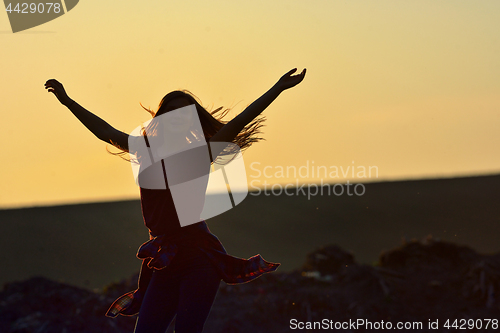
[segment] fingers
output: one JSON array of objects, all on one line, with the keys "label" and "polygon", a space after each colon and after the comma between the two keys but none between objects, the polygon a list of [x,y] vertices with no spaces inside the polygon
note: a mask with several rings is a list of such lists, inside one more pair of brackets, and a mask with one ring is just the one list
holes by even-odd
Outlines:
[{"label": "fingers", "polygon": [[299,83],[304,79],[306,71],[305,67],[304,70],[299,74],[293,76],[289,76],[294,79],[295,79],[295,85]]},{"label": "fingers", "polygon": [[46,88],[48,92],[55,92],[55,88],[51,85],[50,84],[46,84],[45,86],[45,90]]},{"label": "fingers", "polygon": [[[294,76],[295,77],[301,76],[304,77],[306,72],[306,71],[305,67],[301,73]],[[288,75],[291,76],[292,73],[296,72],[297,68],[296,68],[294,69],[293,69],[286,74],[284,75]]]},{"label": "fingers", "polygon": [[300,76],[304,76],[306,72],[306,71],[305,67],[302,72],[299,74],[297,75]]},{"label": "fingers", "polygon": [[45,89],[47,89],[47,91],[52,93],[57,96],[60,94],[64,94],[64,89],[61,83],[54,79],[50,79],[45,82]]},{"label": "fingers", "polygon": [[51,86],[62,86],[62,84],[56,80],[54,79],[50,79],[46,81],[45,85],[46,87]]},{"label": "fingers", "polygon": [[44,85],[45,85],[45,89],[47,89],[47,92],[54,93],[52,94],[57,95],[56,90],[57,88],[61,88],[58,86],[62,86],[57,80],[53,79],[50,79],[46,81]]}]

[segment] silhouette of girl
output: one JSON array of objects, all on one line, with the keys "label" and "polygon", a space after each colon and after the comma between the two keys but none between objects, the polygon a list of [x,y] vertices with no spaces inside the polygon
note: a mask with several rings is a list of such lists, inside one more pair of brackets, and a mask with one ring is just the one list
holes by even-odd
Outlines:
[{"label": "silhouette of girl", "polygon": [[[171,123],[163,126],[173,134],[163,136],[167,145],[180,147],[187,142],[203,137],[209,147],[215,142],[234,143],[242,150],[261,139],[257,137],[263,118],[257,118],[283,91],[299,84],[305,76],[306,69],[295,76],[296,68],[282,76],[274,86],[228,123],[221,120],[229,110],[221,111],[222,107],[210,113],[186,90],[169,92],[162,100],[156,112],[146,109],[154,118],[142,131],[140,136],[132,136],[116,129],[78,104],[68,96],[62,84],[54,79],[47,80],[45,87],[64,105],[99,139],[120,149],[120,156],[130,154],[141,167],[138,182],[140,188],[141,206],[144,222],[150,232],[150,240],[139,248],[137,256],[143,260],[137,289],[122,296],[113,303],[105,315],[115,317],[119,314],[127,316],[138,315],[134,333],[164,333],[175,316],[176,317],[175,332],[180,333],[201,332],[216,296],[221,279],[229,284],[245,283],[274,270],[281,264],[268,262],[258,254],[248,259],[238,258],[228,254],[219,240],[209,229],[205,221],[200,219],[189,225],[181,226],[167,178],[164,159],[154,165],[164,174],[159,186],[143,186],[149,181],[139,179],[155,167],[143,168],[145,156],[129,145],[143,138],[148,148],[152,148],[149,141],[156,139],[162,124],[153,121],[164,115],[173,115],[177,111],[182,110]],[[202,133],[188,130],[194,116],[186,113],[189,108],[193,111],[195,107]],[[212,145],[208,167],[224,154],[224,149],[214,149]],[[191,139],[181,137],[174,142],[178,132],[190,133]],[[159,147],[156,152],[166,154],[165,147]],[[199,216],[200,211],[195,211],[195,216]]]}]

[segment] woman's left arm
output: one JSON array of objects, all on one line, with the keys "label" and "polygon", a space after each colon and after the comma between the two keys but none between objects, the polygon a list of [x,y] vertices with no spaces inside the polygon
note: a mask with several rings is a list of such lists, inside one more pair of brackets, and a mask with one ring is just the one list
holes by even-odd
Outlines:
[{"label": "woman's left arm", "polygon": [[297,70],[296,67],[281,77],[277,83],[263,95],[251,104],[241,113],[220,129],[210,140],[210,142],[232,142],[237,135],[241,132],[241,130],[261,113],[277,98],[279,94],[285,90],[293,87],[300,83],[305,76],[306,70],[305,68],[299,75],[291,75]]}]

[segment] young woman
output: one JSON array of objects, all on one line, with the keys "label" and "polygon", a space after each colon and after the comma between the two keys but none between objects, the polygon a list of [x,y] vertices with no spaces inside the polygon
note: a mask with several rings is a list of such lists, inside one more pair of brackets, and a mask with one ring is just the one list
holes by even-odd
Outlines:
[{"label": "young woman", "polygon": [[[217,293],[221,279],[229,284],[245,283],[276,269],[280,264],[265,261],[259,254],[247,259],[238,258],[228,254],[216,236],[210,232],[205,221],[198,218],[199,222],[181,226],[167,178],[166,163],[163,159],[155,165],[163,171],[164,185],[158,187],[142,186],[139,179],[142,210],[144,221],[150,232],[150,240],[140,247],[137,256],[143,260],[137,289],[122,296],[112,304],[106,315],[113,318],[119,314],[129,316],[139,314],[134,333],[164,333],[176,315],[176,333],[201,332]],[[85,109],[68,96],[62,84],[53,79],[47,81],[44,87],[50,91],[99,139],[120,149],[122,154],[129,153],[136,156],[135,162],[139,164],[144,157],[129,145],[139,139],[144,140],[148,148],[157,128],[161,123],[152,121],[159,119],[163,115],[172,115],[181,110],[172,128],[182,128],[183,120],[192,123],[192,115],[186,116],[186,110],[195,108],[203,136],[209,147],[215,142],[234,143],[244,150],[261,138],[256,138],[262,119],[257,118],[278,96],[282,92],[299,84],[305,76],[305,68],[300,74],[292,75],[297,69],[293,69],[281,77],[275,85],[231,121],[225,122],[221,120],[227,112],[218,113],[221,107],[209,114],[188,91],[173,91],[163,98],[156,112],[146,109],[154,118],[142,131],[140,136],[132,136],[116,129],[100,118]],[[208,167],[220,156],[224,155],[224,151],[212,149],[208,163]],[[154,169],[153,165],[148,165],[139,176]],[[183,130],[196,137],[196,132],[188,131],[188,126]],[[186,140],[181,139],[176,143],[182,145]]]}]

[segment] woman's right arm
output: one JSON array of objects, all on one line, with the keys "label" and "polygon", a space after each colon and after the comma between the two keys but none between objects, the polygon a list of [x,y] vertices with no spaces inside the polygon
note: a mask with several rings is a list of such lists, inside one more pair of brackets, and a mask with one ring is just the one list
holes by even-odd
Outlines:
[{"label": "woman's right arm", "polygon": [[128,139],[129,135],[114,128],[105,121],[84,108],[69,97],[61,83],[54,79],[50,79],[45,83],[45,87],[48,91],[53,93],[62,104],[69,108],[72,113],[99,139],[107,143],[115,144],[128,151]]}]

